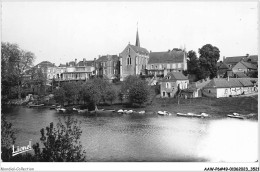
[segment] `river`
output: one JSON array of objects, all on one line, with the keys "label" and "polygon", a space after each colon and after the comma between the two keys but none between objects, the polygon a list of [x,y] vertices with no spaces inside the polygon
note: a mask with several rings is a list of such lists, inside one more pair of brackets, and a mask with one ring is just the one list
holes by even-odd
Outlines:
[{"label": "river", "polygon": [[[178,162],[250,162],[255,162],[258,158],[258,125],[257,121],[241,120],[229,118],[217,119],[212,119],[189,118],[173,116],[141,115],[115,115],[117,114],[95,117],[91,117],[81,114],[69,114],[81,122],[82,131],[81,142],[87,154],[87,161],[101,162],[114,161],[144,161],[153,162],[157,161]],[[17,139],[15,144],[19,145],[27,144],[31,138],[32,143],[39,142],[41,128],[45,128],[51,122],[57,123],[59,118],[67,115],[58,113],[54,110],[44,109],[37,109],[22,107],[13,107],[9,108],[4,108],[2,112],[7,115],[7,120],[12,123],[15,129]]]}]

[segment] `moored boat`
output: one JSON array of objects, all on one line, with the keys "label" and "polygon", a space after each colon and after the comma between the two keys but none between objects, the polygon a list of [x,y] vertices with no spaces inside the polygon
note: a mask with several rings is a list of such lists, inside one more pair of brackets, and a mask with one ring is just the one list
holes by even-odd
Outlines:
[{"label": "moored boat", "polygon": [[74,109],[77,110],[78,113],[83,113],[88,112],[88,109],[82,109],[84,110],[78,109]]},{"label": "moored boat", "polygon": [[168,116],[173,115],[167,111],[158,111],[158,115],[164,116]]},{"label": "moored boat", "polygon": [[137,113],[142,114],[146,113],[144,112],[146,111],[140,111]]},{"label": "moored boat", "polygon": [[50,110],[55,109],[56,109],[56,105],[52,105],[52,107],[51,105],[49,109],[52,109]]},{"label": "moored boat", "polygon": [[28,106],[29,108],[36,107],[41,107],[45,105],[43,104],[37,104],[39,105],[33,104],[29,104]]},{"label": "moored boat", "polygon": [[125,111],[121,109],[116,112],[120,113],[123,113]]},{"label": "moored boat", "polygon": [[177,116],[187,116],[187,114],[183,113],[177,113]]},{"label": "moored boat", "polygon": [[202,117],[200,118],[208,117],[208,114],[204,113],[199,114],[191,113],[186,113],[188,114],[182,113],[177,113],[177,116],[192,117]]},{"label": "moored boat", "polygon": [[228,114],[227,117],[241,119],[246,119],[244,117],[237,113],[232,113],[234,114]]},{"label": "moored boat", "polygon": [[64,112],[62,113],[66,112],[66,109],[64,108],[56,108],[56,111],[59,112]]}]

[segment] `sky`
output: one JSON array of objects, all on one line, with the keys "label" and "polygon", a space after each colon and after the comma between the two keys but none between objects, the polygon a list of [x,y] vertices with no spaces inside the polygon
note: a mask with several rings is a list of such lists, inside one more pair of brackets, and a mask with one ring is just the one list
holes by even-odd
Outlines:
[{"label": "sky", "polygon": [[246,54],[254,55],[258,53],[258,10],[257,1],[230,1],[226,2],[222,1],[187,1],[183,2],[177,1],[169,2],[171,1],[143,1],[139,2],[111,1],[110,2],[100,1],[96,2],[92,1],[40,1],[36,2],[28,1],[18,1],[8,2],[4,1],[1,6],[2,10],[1,33],[2,41],[19,44],[20,48],[34,53],[36,57],[35,65],[42,61],[49,61],[57,65],[78,59],[78,61],[83,59],[92,60],[100,55],[117,54],[121,53],[128,44],[135,44],[137,26],[138,29],[141,46],[152,52],[163,51],[167,51],[174,48],[186,48],[187,51],[192,50],[198,52],[199,48],[206,44],[210,44],[219,48],[221,60],[223,56],[242,56]]}]

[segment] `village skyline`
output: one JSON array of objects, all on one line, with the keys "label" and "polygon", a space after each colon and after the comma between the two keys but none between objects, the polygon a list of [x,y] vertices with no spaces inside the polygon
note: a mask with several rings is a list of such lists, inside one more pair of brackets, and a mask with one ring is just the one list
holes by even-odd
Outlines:
[{"label": "village skyline", "polygon": [[[35,64],[39,63],[46,60],[54,63],[58,66],[61,63],[72,61],[76,59],[81,60],[84,58],[87,60],[92,60],[100,55],[115,54],[120,54],[128,43],[135,44],[136,32],[138,28],[141,45],[149,51],[156,52],[176,48],[186,48],[187,51],[192,50],[196,51],[204,45],[209,43],[220,48],[220,60],[225,56],[242,56],[246,54],[254,55],[257,54],[257,3],[255,2],[187,2],[183,3],[177,2],[165,2],[161,3],[151,2],[148,3],[144,2],[139,3],[135,2],[110,2],[106,3],[98,2],[39,2],[34,3],[28,2],[2,2],[2,41],[20,44],[20,48],[32,51],[36,57]],[[39,33],[39,28],[43,28],[44,33]]]}]

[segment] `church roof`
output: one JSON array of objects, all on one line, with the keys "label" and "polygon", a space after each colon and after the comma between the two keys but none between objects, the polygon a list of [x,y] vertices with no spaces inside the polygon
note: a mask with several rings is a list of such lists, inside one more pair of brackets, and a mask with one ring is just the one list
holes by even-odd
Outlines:
[{"label": "church roof", "polygon": [[143,54],[149,54],[148,50],[144,48],[135,46],[130,44],[129,45],[136,53]]},{"label": "church roof", "polygon": [[140,43],[138,31],[137,29],[136,38],[136,42],[135,46],[140,47]]},{"label": "church roof", "polygon": [[159,63],[178,63],[183,62],[184,58],[184,53],[183,51],[179,51],[171,50],[173,51],[163,52],[151,52],[149,55],[149,59],[148,64]]}]

